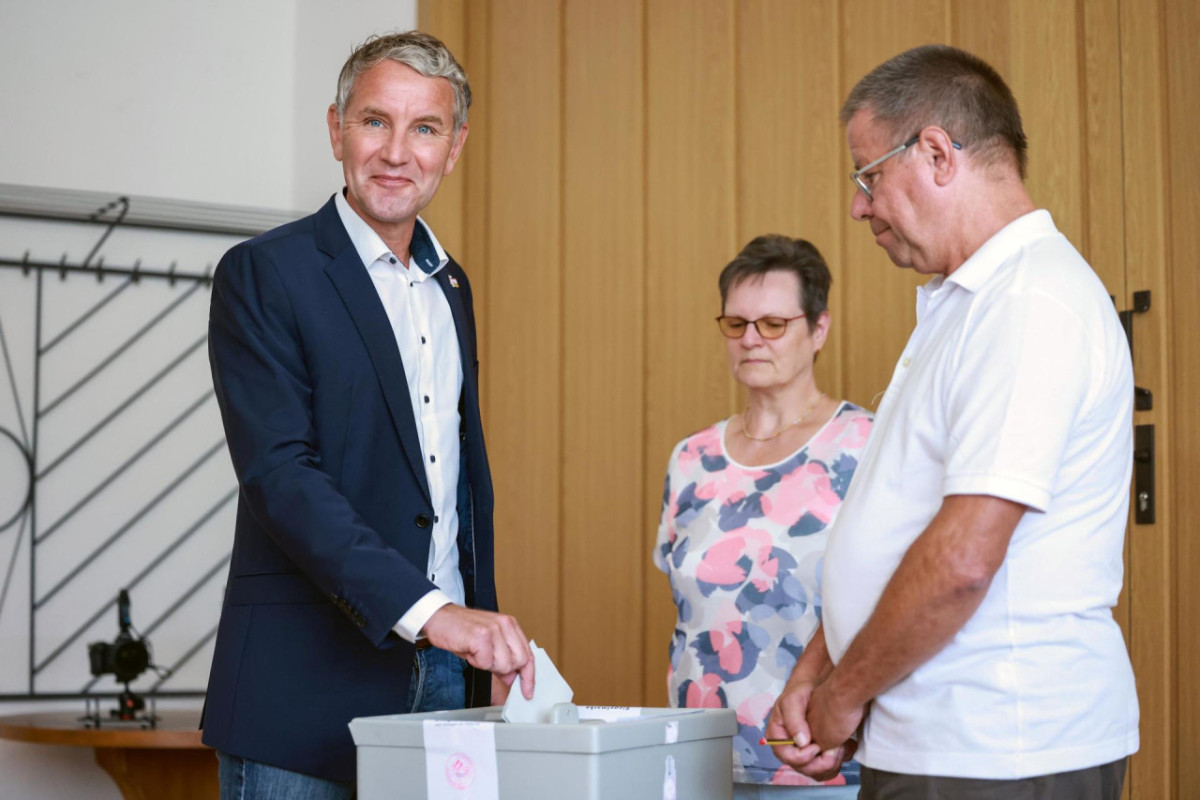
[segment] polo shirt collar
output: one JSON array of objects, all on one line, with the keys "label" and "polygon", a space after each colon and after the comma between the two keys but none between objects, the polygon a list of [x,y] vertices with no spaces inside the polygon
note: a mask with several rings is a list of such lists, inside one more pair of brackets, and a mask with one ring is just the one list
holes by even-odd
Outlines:
[{"label": "polo shirt collar", "polygon": [[[345,199],[343,190],[335,194],[335,206],[348,235],[363,264],[368,267],[382,257],[392,255],[391,250],[377,233],[358,214]],[[426,223],[419,216],[414,226],[412,238],[409,245],[410,263],[415,263],[427,277],[434,275],[448,263],[448,257],[440,243]]]},{"label": "polo shirt collar", "polygon": [[939,274],[917,288],[917,320],[922,319],[928,310],[934,308],[957,287],[973,294],[983,287],[1012,255],[1032,241],[1059,233],[1048,210],[1038,209],[1015,219],[991,237],[948,277]]},{"label": "polo shirt collar", "polygon": [[1058,231],[1049,212],[1044,209],[1038,209],[1015,219],[991,237],[946,279],[946,283],[956,284],[973,293],[979,290],[991,279],[998,269],[1018,251],[1033,241],[1055,235]]}]

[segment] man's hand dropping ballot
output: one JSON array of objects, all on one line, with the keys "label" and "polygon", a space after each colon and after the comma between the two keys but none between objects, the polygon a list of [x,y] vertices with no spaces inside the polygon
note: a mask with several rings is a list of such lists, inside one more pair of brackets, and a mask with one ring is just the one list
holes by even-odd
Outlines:
[{"label": "man's hand dropping ballot", "polygon": [[532,699],[526,699],[522,690],[520,674],[515,679],[503,708],[502,717],[508,723],[546,723],[564,721],[554,718],[556,705],[569,704],[573,697],[573,690],[561,675],[546,651],[530,639],[530,646],[534,659],[534,671],[537,677]]}]

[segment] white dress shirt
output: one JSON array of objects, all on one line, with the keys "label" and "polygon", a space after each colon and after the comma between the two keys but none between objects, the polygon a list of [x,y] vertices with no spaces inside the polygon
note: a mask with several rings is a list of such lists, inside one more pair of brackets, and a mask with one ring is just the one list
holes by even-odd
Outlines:
[{"label": "white dress shirt", "polygon": [[423,220],[416,220],[408,265],[402,264],[374,230],[353,210],[340,191],[334,199],[340,218],[377,291],[390,322],[402,358],[434,512],[426,577],[439,588],[427,593],[402,616],[393,629],[407,641],[415,641],[429,618],[446,603],[465,604],[465,592],[458,566],[458,531],[457,496],[460,466],[460,424],[459,403],[463,379],[461,354],[450,306],[433,275],[449,262],[443,248]]}]

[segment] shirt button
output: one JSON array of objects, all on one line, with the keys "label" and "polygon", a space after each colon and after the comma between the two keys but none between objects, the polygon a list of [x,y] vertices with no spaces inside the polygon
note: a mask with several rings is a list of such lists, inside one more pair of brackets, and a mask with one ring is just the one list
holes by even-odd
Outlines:
[{"label": "shirt button", "polygon": [[902,366],[906,368],[910,365],[911,361],[911,357],[905,357],[902,361]]},{"label": "shirt button", "polygon": [[394,257],[389,257],[390,263],[394,265],[398,263],[396,258]]},{"label": "shirt button", "polygon": [[431,455],[430,458],[430,462],[432,463],[436,463],[436,455]]},{"label": "shirt button", "polygon": [[424,396],[424,401],[427,405],[430,401],[430,399],[428,395]]},{"label": "shirt button", "polygon": [[421,338],[421,343],[424,344],[426,343],[426,339],[423,335]]}]

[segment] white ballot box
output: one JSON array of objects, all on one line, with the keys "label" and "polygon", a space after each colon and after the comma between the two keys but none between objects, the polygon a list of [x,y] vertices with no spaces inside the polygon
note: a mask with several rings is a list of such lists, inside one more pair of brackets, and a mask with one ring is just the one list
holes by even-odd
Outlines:
[{"label": "white ballot box", "polygon": [[563,704],[555,708],[557,723],[503,723],[499,707],[360,718],[349,723],[357,747],[359,800],[462,798],[466,800],[732,800],[732,737],[736,731],[735,711],[728,709],[683,709],[584,707]]}]

